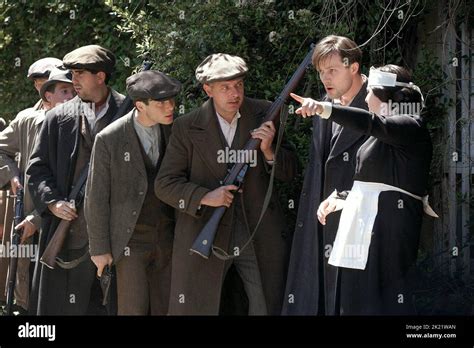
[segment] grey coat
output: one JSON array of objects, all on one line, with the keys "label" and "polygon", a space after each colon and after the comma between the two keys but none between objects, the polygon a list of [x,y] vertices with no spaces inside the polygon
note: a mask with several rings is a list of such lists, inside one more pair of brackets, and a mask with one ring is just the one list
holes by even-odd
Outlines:
[{"label": "grey coat", "polygon": [[[140,144],[133,123],[133,110],[122,118],[114,122],[99,133],[96,137],[92,154],[90,170],[86,188],[85,209],[89,238],[90,255],[96,255],[111,253],[115,264],[119,261],[131,237],[144,202],[148,186],[147,175],[140,148]],[[168,250],[170,259],[173,239],[174,215],[173,208],[163,203],[155,212],[160,215],[158,230],[161,250]],[[171,126],[161,125],[160,159],[164,154],[171,130]]]}]

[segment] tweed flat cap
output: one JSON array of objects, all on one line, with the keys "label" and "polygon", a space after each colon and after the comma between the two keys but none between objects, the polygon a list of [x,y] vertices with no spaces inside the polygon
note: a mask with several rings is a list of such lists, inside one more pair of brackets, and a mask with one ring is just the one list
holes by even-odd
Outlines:
[{"label": "tweed flat cap", "polygon": [[148,70],[137,73],[127,78],[126,83],[126,87],[127,93],[132,100],[144,100],[148,99],[159,100],[165,100],[176,96],[181,89],[181,83],[177,80],[159,71],[153,70]]},{"label": "tweed flat cap", "polygon": [[63,63],[61,60],[53,57],[46,57],[48,58],[43,58],[36,61],[30,66],[28,70],[27,77],[31,79],[43,77],[48,77],[50,73],[53,68],[61,66]]},{"label": "tweed flat cap", "polygon": [[245,61],[240,57],[222,53],[218,53],[207,56],[204,60],[197,68],[195,74],[197,80],[201,83],[207,83],[230,80],[243,76],[249,71]]},{"label": "tweed flat cap", "polygon": [[51,85],[59,82],[63,82],[72,84],[72,76],[70,71],[68,70],[64,70],[56,68],[51,71],[49,78],[41,87],[40,91],[40,95],[43,100],[46,100],[45,95],[47,88]]},{"label": "tweed flat cap", "polygon": [[66,54],[63,59],[63,64],[66,69],[84,69],[97,72],[102,71],[109,74],[113,73],[116,60],[114,54],[109,50],[97,45],[90,45],[86,46],[83,46]]}]

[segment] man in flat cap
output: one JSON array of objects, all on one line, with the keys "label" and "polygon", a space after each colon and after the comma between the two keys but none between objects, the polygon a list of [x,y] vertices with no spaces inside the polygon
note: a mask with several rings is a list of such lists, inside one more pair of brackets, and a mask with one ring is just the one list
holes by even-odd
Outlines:
[{"label": "man in flat cap", "polygon": [[124,96],[109,88],[107,84],[115,65],[114,55],[108,50],[96,45],[92,45],[79,48],[67,54],[63,60],[64,67],[71,70],[73,86],[77,94],[75,98],[47,112],[46,117],[32,153],[27,171],[30,176],[29,185],[35,207],[42,218],[42,230],[39,243],[39,254],[42,254],[53,235],[61,220],[71,221],[66,240],[59,255],[54,269],[50,269],[38,262],[33,283],[32,296],[38,301],[29,307],[32,312],[41,315],[81,315],[91,313],[101,313],[102,307],[96,306],[101,300],[101,295],[94,265],[90,259],[88,252],[88,238],[83,209],[78,209],[69,199],[80,199],[69,196],[75,186],[81,187],[86,177],[95,135],[110,123],[124,99]]},{"label": "man in flat cap", "polygon": [[[36,127],[36,122],[44,117],[44,112],[53,106],[41,98],[35,105],[19,112],[12,122],[0,134],[0,187],[9,187],[5,184],[10,183],[11,196],[7,190],[0,190],[0,240],[5,230],[6,234],[2,241],[6,244],[10,243],[11,231],[13,223],[13,200],[17,190],[21,184],[17,173],[25,171],[27,163],[41,120]],[[29,288],[29,274],[30,258],[20,258],[17,273],[17,283],[15,287],[15,297],[19,312],[27,308]],[[57,66],[61,65],[62,61],[56,58],[48,57],[36,61],[29,67],[27,77],[33,81],[36,90],[40,92],[41,86],[47,81],[51,71]],[[7,272],[10,258],[3,256],[0,260],[0,301],[6,301],[5,292]],[[39,220],[31,219],[32,223],[26,223],[23,241],[24,242],[39,228]],[[26,212],[32,211],[31,200],[27,194],[26,200]],[[20,154],[16,158],[16,153]]]},{"label": "man in flat cap", "polygon": [[[279,314],[281,309],[287,264],[289,236],[286,236],[284,216],[274,191],[262,222],[252,241],[243,249],[258,221],[268,185],[272,166],[276,166],[275,175],[279,180],[290,181],[296,173],[297,162],[294,152],[285,143],[274,158],[275,135],[278,125],[268,122],[262,124],[262,115],[270,105],[268,101],[252,99],[244,96],[244,77],[248,69],[242,58],[225,54],[213,54],[205,59],[196,70],[196,77],[203,85],[204,90],[210,98],[199,108],[175,120],[167,151],[155,183],[155,192],[160,199],[176,208],[178,212],[172,260],[172,274],[169,315],[219,315],[224,280],[231,266],[235,267],[242,280],[249,303],[248,314],[253,315]],[[213,246],[238,257],[224,261],[212,254],[208,260],[196,254],[190,255],[189,249],[216,207],[228,206],[217,231]],[[242,193],[234,191],[238,188],[233,185],[222,186],[221,181],[235,162],[244,162],[249,164]],[[247,159],[234,156],[221,156],[226,153],[230,154],[242,149],[250,137],[262,140],[260,149],[246,155]]]},{"label": "man in flat cap", "polygon": [[127,93],[134,102],[135,108],[129,113],[105,129],[97,135],[92,154],[90,172],[86,190],[85,212],[88,228],[91,259],[97,267],[97,274],[101,275],[105,266],[115,264],[117,279],[118,315],[166,315],[169,301],[171,257],[174,225],[174,213],[173,208],[160,201],[154,194],[154,181],[164,155],[170,134],[176,95],[180,92],[181,85],[178,81],[159,71],[142,71],[127,78]]},{"label": "man in flat cap", "polygon": [[[29,67],[27,75],[28,79],[32,80],[34,84],[35,89],[40,93],[41,87],[48,79],[51,71],[58,67],[62,66],[62,62],[60,59],[52,57],[46,57],[36,61]],[[36,110],[43,109],[44,100],[42,98],[32,107]]]}]

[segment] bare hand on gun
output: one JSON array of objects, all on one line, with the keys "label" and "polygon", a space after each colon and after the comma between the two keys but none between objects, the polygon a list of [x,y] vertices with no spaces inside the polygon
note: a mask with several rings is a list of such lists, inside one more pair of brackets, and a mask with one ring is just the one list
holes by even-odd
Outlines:
[{"label": "bare hand on gun", "polygon": [[15,230],[23,229],[21,236],[21,244],[24,244],[28,238],[32,236],[37,230],[36,226],[29,220],[25,218],[21,223],[16,226],[15,225]]},{"label": "bare hand on gun", "polygon": [[48,205],[48,207],[52,213],[56,216],[61,219],[70,221],[76,219],[78,216],[76,212],[76,210],[73,204],[69,202],[63,201],[58,201]]},{"label": "bare hand on gun", "polygon": [[323,107],[321,103],[310,98],[308,98],[302,97],[293,93],[290,93],[290,96],[295,100],[301,104],[301,107],[294,111],[304,117],[308,117],[313,116],[317,114],[321,114],[323,111]]},{"label": "bare hand on gun", "polygon": [[222,186],[214,190],[207,193],[201,200],[201,205],[205,205],[213,207],[225,206],[229,208],[232,203],[234,196],[230,191],[238,190],[238,187],[234,185],[225,185],[227,186]]},{"label": "bare hand on gun", "polygon": [[97,276],[101,278],[104,269],[106,265],[111,265],[113,261],[113,256],[109,253],[105,254],[92,256],[91,257],[92,262],[96,265],[97,269]]},{"label": "bare hand on gun", "polygon": [[10,181],[11,187],[12,192],[16,195],[18,189],[23,189],[23,187],[20,182],[20,180],[18,176],[14,176]]}]

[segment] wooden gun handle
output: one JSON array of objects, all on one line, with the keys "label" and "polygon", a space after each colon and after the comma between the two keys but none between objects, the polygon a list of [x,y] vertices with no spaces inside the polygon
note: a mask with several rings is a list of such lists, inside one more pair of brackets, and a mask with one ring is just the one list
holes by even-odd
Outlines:
[{"label": "wooden gun handle", "polygon": [[62,248],[66,238],[71,222],[67,220],[61,220],[53,236],[49,242],[40,260],[41,263],[52,269],[54,269],[56,265],[56,258]]}]

